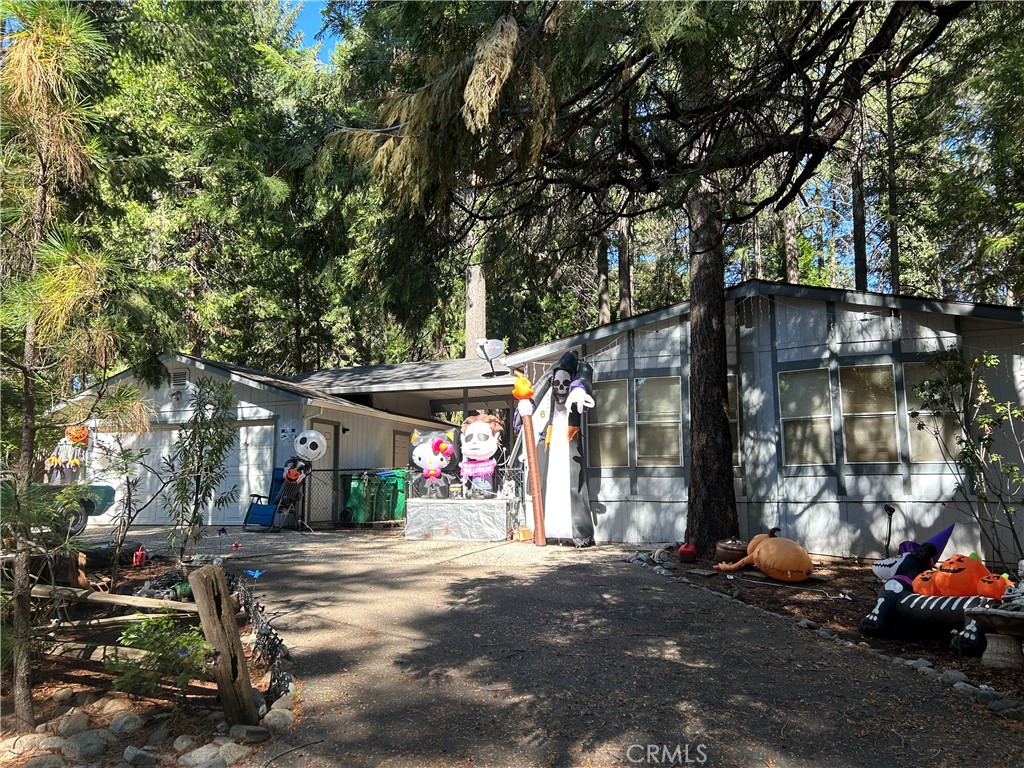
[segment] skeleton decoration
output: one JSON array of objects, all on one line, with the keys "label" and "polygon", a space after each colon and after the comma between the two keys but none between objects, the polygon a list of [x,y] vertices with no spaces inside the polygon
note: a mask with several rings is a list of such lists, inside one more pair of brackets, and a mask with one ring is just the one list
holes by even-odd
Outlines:
[{"label": "skeleton decoration", "polygon": [[[314,462],[326,454],[327,438],[317,430],[305,430],[297,435],[294,442],[295,454],[284,462],[284,480],[277,498],[273,501],[278,504],[278,509],[293,508],[301,497],[303,484],[312,471]],[[285,514],[277,512],[271,525],[271,531],[280,530],[284,522]],[[290,500],[291,504],[280,504]]]},{"label": "skeleton decoration", "polygon": [[538,387],[539,394],[534,397],[533,425],[538,446],[538,463],[543,491],[544,525],[548,541],[572,542],[577,548],[594,545],[594,518],[590,508],[586,477],[585,443],[581,432],[585,415],[594,405],[591,382],[594,371],[589,364],[580,360],[575,350],[562,355],[549,372],[547,391],[543,386]]}]

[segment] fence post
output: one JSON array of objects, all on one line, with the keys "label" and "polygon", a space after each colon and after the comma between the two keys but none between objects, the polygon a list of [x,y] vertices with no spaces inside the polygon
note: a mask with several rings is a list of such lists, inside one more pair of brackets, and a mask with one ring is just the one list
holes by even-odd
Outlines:
[{"label": "fence post", "polygon": [[251,682],[235,619],[234,604],[230,597],[224,572],[220,566],[210,565],[193,572],[188,579],[199,613],[205,638],[214,648],[217,654],[214,670],[214,674],[225,715],[230,724],[257,725],[260,719],[253,699]]}]

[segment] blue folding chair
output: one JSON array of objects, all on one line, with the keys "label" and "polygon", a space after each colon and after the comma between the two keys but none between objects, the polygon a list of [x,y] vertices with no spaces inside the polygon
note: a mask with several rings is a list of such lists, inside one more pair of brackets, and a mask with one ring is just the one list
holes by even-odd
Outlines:
[{"label": "blue folding chair", "polygon": [[[273,527],[278,511],[288,512],[294,503],[294,498],[292,494],[282,494],[282,489],[285,484],[283,468],[278,468],[273,470],[271,485],[268,495],[250,494],[250,502],[243,523],[243,531],[249,524]],[[282,508],[288,506],[287,510]]]}]

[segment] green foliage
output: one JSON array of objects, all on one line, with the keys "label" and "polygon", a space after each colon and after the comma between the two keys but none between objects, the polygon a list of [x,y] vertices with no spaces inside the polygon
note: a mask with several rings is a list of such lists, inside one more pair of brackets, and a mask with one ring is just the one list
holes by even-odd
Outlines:
[{"label": "green foliage", "polygon": [[199,379],[190,396],[190,416],[180,429],[167,464],[173,476],[168,489],[166,508],[174,523],[167,531],[170,546],[178,551],[179,559],[184,560],[201,537],[208,506],[217,509],[237,502],[239,490],[236,485],[225,491],[221,487],[227,477],[226,458],[238,440],[234,395],[231,381],[218,381],[205,377]]},{"label": "green foliage", "polygon": [[932,358],[930,364],[936,373],[915,390],[923,410],[946,415],[954,420],[956,453],[950,455],[935,422],[922,420],[918,411],[909,415],[917,421],[917,429],[932,432],[958,479],[957,493],[976,521],[995,558],[1003,563],[1012,564],[1024,557],[1024,547],[1017,525],[1018,516],[1024,505],[1024,409],[1020,403],[996,401],[986,380],[986,370],[996,375],[1000,360],[994,355],[983,353],[966,359],[959,350],[952,348]]},{"label": "green foliage", "polygon": [[127,627],[120,636],[118,643],[147,653],[141,660],[116,657],[105,661],[106,670],[115,677],[112,686],[117,691],[139,694],[154,694],[164,685],[172,685],[183,699],[190,681],[203,678],[206,663],[214,649],[205,641],[201,628],[184,625],[171,616],[164,614],[146,618]]}]

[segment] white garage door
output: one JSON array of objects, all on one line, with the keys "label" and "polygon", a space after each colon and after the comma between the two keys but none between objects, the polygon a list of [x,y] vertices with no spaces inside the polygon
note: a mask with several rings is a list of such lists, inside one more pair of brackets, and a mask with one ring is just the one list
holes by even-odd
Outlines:
[{"label": "white garage door", "polygon": [[[238,441],[226,459],[228,473],[218,492],[225,493],[233,486],[238,485],[237,500],[218,509],[208,508],[205,516],[207,525],[240,525],[243,521],[250,494],[267,494],[273,469],[274,445],[274,427],[272,422],[238,423],[239,434]],[[151,466],[162,467],[161,457],[170,455],[177,433],[175,428],[157,427],[147,434],[138,436],[133,444],[137,449],[146,448],[150,451],[147,461]],[[147,507],[136,520],[136,525],[166,525],[172,523],[161,500]],[[159,488],[159,481],[148,472],[138,491],[138,498],[144,502]]]}]

